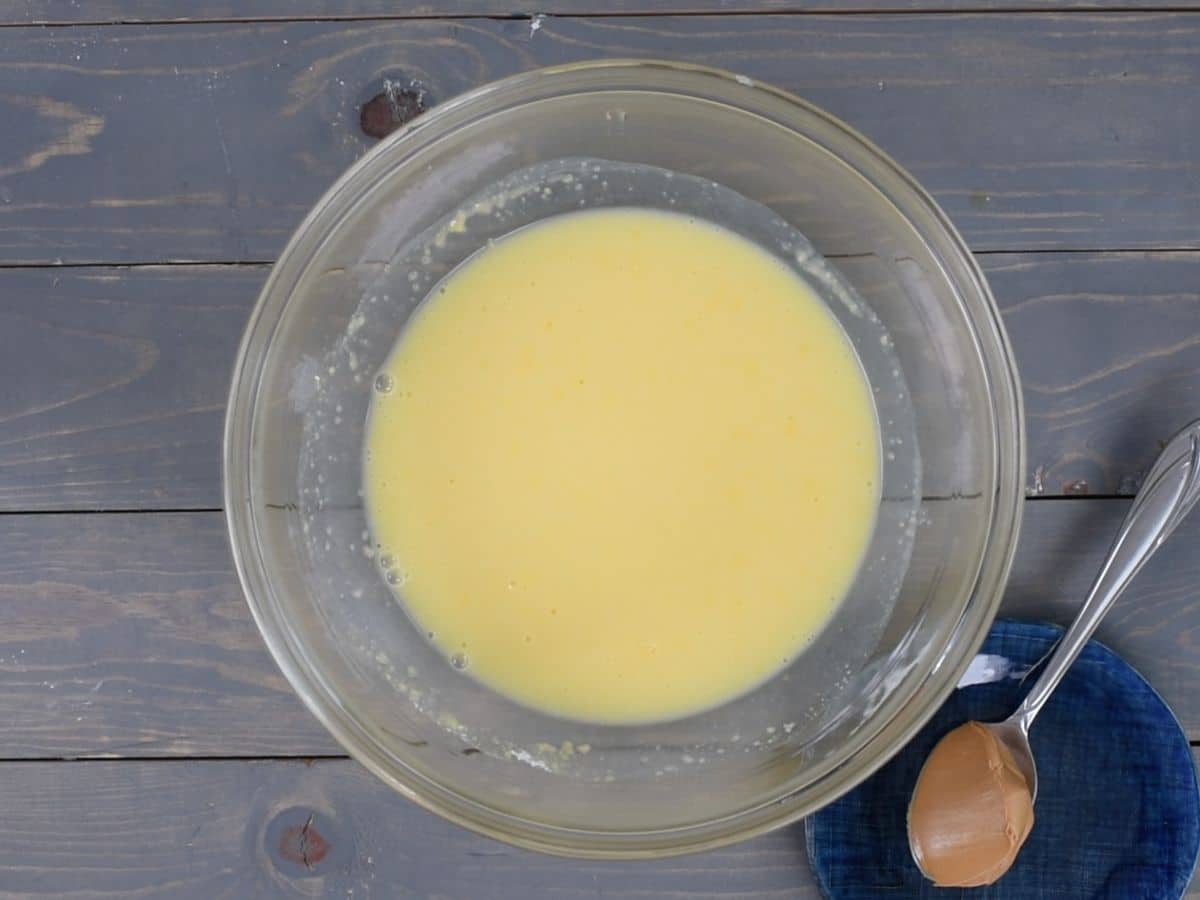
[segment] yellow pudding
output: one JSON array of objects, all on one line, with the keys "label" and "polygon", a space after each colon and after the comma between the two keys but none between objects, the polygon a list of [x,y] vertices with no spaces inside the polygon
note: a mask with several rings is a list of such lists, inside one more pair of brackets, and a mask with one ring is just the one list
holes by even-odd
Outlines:
[{"label": "yellow pudding", "polygon": [[514,233],[475,255],[448,276],[412,318],[380,373],[367,425],[363,492],[373,534],[411,618],[454,663],[488,686],[526,705],[567,718],[616,723],[669,719],[703,710],[751,689],[788,663],[821,629],[852,582],[872,532],[879,499],[879,437],[871,394],[857,358],[836,320],[801,278],[757,245],[713,224],[670,213],[626,208],[560,215]]}]

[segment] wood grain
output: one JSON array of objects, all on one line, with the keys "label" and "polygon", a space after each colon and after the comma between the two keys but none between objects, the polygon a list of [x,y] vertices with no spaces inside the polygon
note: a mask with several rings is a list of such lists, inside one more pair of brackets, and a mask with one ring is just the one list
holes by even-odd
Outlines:
[{"label": "wood grain", "polygon": [[220,431],[235,349],[266,270],[262,267],[145,267],[139,268],[0,270],[0,432],[0,509],[35,509],[215,507],[220,505]]},{"label": "wood grain", "polygon": [[1173,13],[1099,14],[610,17],[526,19],[415,20],[7,29],[0,45],[0,125],[9,137],[0,156],[0,263],[270,260],[322,190],[371,144],[358,130],[358,108],[385,74],[418,79],[436,102],[500,76],[548,64],[611,56],[676,58],[725,67],[803,94],[874,138],[933,191],[977,250],[1194,248],[1200,220],[1200,164],[1193,151],[1200,128],[1200,17]]},{"label": "wood grain", "polygon": [[379,0],[207,0],[200,9],[190,0],[77,0],[10,0],[0,5],[0,24],[65,24],[176,23],[227,21],[394,19],[477,16],[504,17],[546,15],[681,14],[913,11],[1043,10],[1050,11],[1121,9],[1197,9],[1196,0],[987,0],[606,0],[435,0],[431,2],[394,2]]},{"label": "wood grain", "polygon": [[[266,267],[168,266],[164,267],[0,270],[0,342],[11,349],[0,357],[0,510],[188,509],[220,507],[220,439],[228,379],[241,331],[266,273]],[[981,257],[1011,335],[1024,381],[1029,445],[1028,490],[1045,495],[1132,494],[1162,441],[1200,410],[1200,253],[998,254]]]},{"label": "wood grain", "polygon": [[0,758],[115,756],[325,754],[339,750],[302,706],[266,653],[248,613],[234,573],[221,514],[139,515],[0,516],[0,722]]},{"label": "wood grain", "polygon": [[[683,900],[818,900],[821,896],[808,866],[802,823],[714,852],[655,862],[590,862],[537,855],[479,837],[443,821],[389,791],[352,761],[326,760],[309,765],[296,761],[233,762],[229,761],[18,763],[0,764],[0,798],[7,812],[0,822],[0,862],[4,896],[102,900],[134,897],[209,900],[297,897],[469,900],[578,900],[613,896]],[[1200,898],[1200,885],[1193,883],[1185,897]],[[301,831],[309,843],[299,848]]]},{"label": "wood grain", "polygon": [[[220,513],[0,516],[0,722],[0,759],[70,758],[104,756],[307,756],[339,753],[338,748],[292,694],[262,646],[234,576]],[[1174,708],[1191,737],[1200,740],[1200,606],[1196,602],[1200,560],[1190,549],[1200,537],[1200,516],[1187,521],[1102,624],[1099,636],[1143,673]],[[1009,615],[1067,623],[1072,617],[1128,504],[1120,500],[1062,500],[1028,503],[1023,537],[1004,609]]]},{"label": "wood grain", "polygon": [[[0,824],[1,893],[6,897],[105,898],[181,898],[247,900],[288,897],[367,898],[431,898],[471,900],[514,898],[573,900],[606,896],[769,900],[817,900],[820,895],[808,871],[802,825],[735,846],[683,859],[635,863],[599,863],[552,858],[510,848],[447,823],[388,790],[350,761],[286,762],[165,762],[11,763],[0,767],[0,798],[7,812]],[[295,835],[308,823],[307,866]]]},{"label": "wood grain", "polygon": [[1103,253],[1099,254],[1062,254],[988,255],[981,259],[1014,347],[1023,386],[1028,440],[1028,492],[1035,495],[1133,494],[1166,439],[1187,422],[1200,415],[1200,253]]}]

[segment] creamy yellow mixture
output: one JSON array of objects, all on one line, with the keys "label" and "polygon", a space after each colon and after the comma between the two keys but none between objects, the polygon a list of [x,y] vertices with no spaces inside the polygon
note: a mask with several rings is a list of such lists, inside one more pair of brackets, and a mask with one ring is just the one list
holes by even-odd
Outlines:
[{"label": "creamy yellow mixture", "polygon": [[630,722],[673,718],[721,703],[759,684],[795,656],[822,627],[851,583],[872,530],[878,505],[879,437],[870,391],[853,350],[834,318],[802,280],[763,249],[721,228],[679,215],[631,208],[566,214],[514,233],[481,252],[451,274],[412,319],[382,371],[366,430],[365,495],[369,521],[410,614],[454,663],[502,694],[549,713],[591,721]]}]

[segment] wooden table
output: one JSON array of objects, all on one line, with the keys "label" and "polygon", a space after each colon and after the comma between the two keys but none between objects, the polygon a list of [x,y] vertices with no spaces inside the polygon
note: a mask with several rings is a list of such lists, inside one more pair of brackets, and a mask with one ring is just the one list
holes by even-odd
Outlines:
[{"label": "wooden table", "polygon": [[[867,133],[930,188],[977,252],[1001,306],[1024,376],[1029,444],[1025,530],[1004,609],[1013,615],[1067,622],[1159,443],[1200,411],[1200,25],[1187,0],[1086,2],[1019,0],[546,0],[534,9],[512,0],[8,0],[0,3],[0,621],[0,890],[4,896],[255,898],[272,896],[493,898],[666,897],[817,897],[797,827],[714,853],[651,864],[580,863],[539,857],[473,836],[390,794],[348,759],[302,707],[264,651],[233,574],[220,507],[219,441],[230,365],[243,324],[274,256],[307,209],[342,170],[371,145],[360,111],[388,79],[401,86],[401,118],[494,77],[541,65],[604,56],[663,56],[726,67],[798,92]],[[1136,665],[1173,706],[1192,738],[1200,740],[1200,515],[1165,548],[1101,627],[1100,637]],[[371,132],[390,127],[391,106],[377,101],[366,117]]]}]

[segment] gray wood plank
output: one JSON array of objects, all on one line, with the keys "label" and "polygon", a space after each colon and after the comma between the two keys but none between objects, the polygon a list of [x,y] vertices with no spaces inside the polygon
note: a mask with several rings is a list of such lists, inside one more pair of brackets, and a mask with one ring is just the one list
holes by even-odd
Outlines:
[{"label": "gray wood plank", "polygon": [[[118,756],[134,757],[283,755],[306,756],[339,753],[338,748],[292,694],[260,643],[233,572],[219,513],[0,516],[0,722],[0,759]],[[1200,741],[1200,606],[1196,603],[1200,559],[1191,549],[1200,537],[1199,515],[1186,522],[1101,625],[1099,636],[1142,672],[1174,708],[1191,737]],[[1066,623],[1072,617],[1127,506],[1127,500],[1062,500],[1029,502],[1015,572],[1004,604],[1007,615]]]},{"label": "gray wood plank", "polygon": [[8,0],[0,5],[0,24],[55,24],[182,23],[230,21],[394,19],[475,16],[586,15],[636,14],[826,12],[1029,10],[1054,11],[1120,9],[1197,9],[1196,0],[961,0],[607,0],[440,0],[400,3],[381,0],[206,0],[202,5],[186,0],[16,0]]},{"label": "gray wood plank", "polygon": [[[228,761],[16,763],[0,764],[0,799],[7,813],[0,822],[0,889],[6,897],[46,897],[97,900],[135,897],[208,900],[295,897],[467,900],[576,900],[615,896],[678,900],[818,900],[821,896],[807,862],[802,823],[717,851],[656,862],[593,862],[553,858],[511,848],[444,822],[384,788],[352,761],[329,760],[308,764],[284,761]],[[1185,897],[1200,898],[1200,886],[1193,882]]]},{"label": "gray wood plank", "polygon": [[[228,376],[243,325],[266,273],[266,267],[168,266],[164,267],[0,270],[0,334],[9,350],[0,357],[0,510],[216,508],[220,505],[220,438]],[[981,257],[1008,326],[1024,379],[1029,445],[1028,490],[1044,495],[1132,493],[1162,440],[1200,411],[1200,253],[1132,253],[1000,254]]]},{"label": "gray wood plank", "polygon": [[1200,414],[1200,253],[1104,253],[1100,254],[1062,254],[988,255],[980,259],[998,302],[1017,357],[1026,407],[1029,493],[1042,495],[1133,494],[1160,447],[1177,429]]},{"label": "gray wood plank", "polygon": [[265,267],[142,267],[135,269],[0,270],[0,404],[0,509],[220,507],[220,440],[229,376],[242,330],[267,271]]},{"label": "gray wood plank", "polygon": [[[285,897],[394,898],[573,900],[609,896],[711,900],[817,900],[820,896],[807,866],[802,826],[795,826],[739,845],[691,857],[655,862],[589,862],[554,858],[515,849],[466,832],[390,792],[355,763],[339,760],[313,763],[222,761],[40,763],[0,765],[0,801],[7,812],[0,823],[0,894],[6,897],[48,897],[90,900],[137,897],[248,900]],[[307,848],[299,847],[298,835],[308,822]]]},{"label": "gray wood plank", "polygon": [[1193,248],[1200,220],[1200,164],[1192,151],[1200,126],[1200,109],[1192,101],[1200,84],[1200,19],[1185,13],[1111,14],[598,17],[549,17],[535,30],[528,18],[7,29],[0,45],[0,127],[11,137],[0,159],[0,263],[270,260],[320,192],[371,143],[358,127],[358,108],[385,73],[420,80],[435,103],[493,78],[542,65],[607,56],[667,57],[718,65],[797,91],[863,130],[915,173],[940,199],[976,250]]},{"label": "gray wood plank", "polygon": [[0,758],[205,755],[320,755],[340,750],[302,706],[270,659],[251,620],[234,573],[221,514],[0,516],[0,722]]}]

